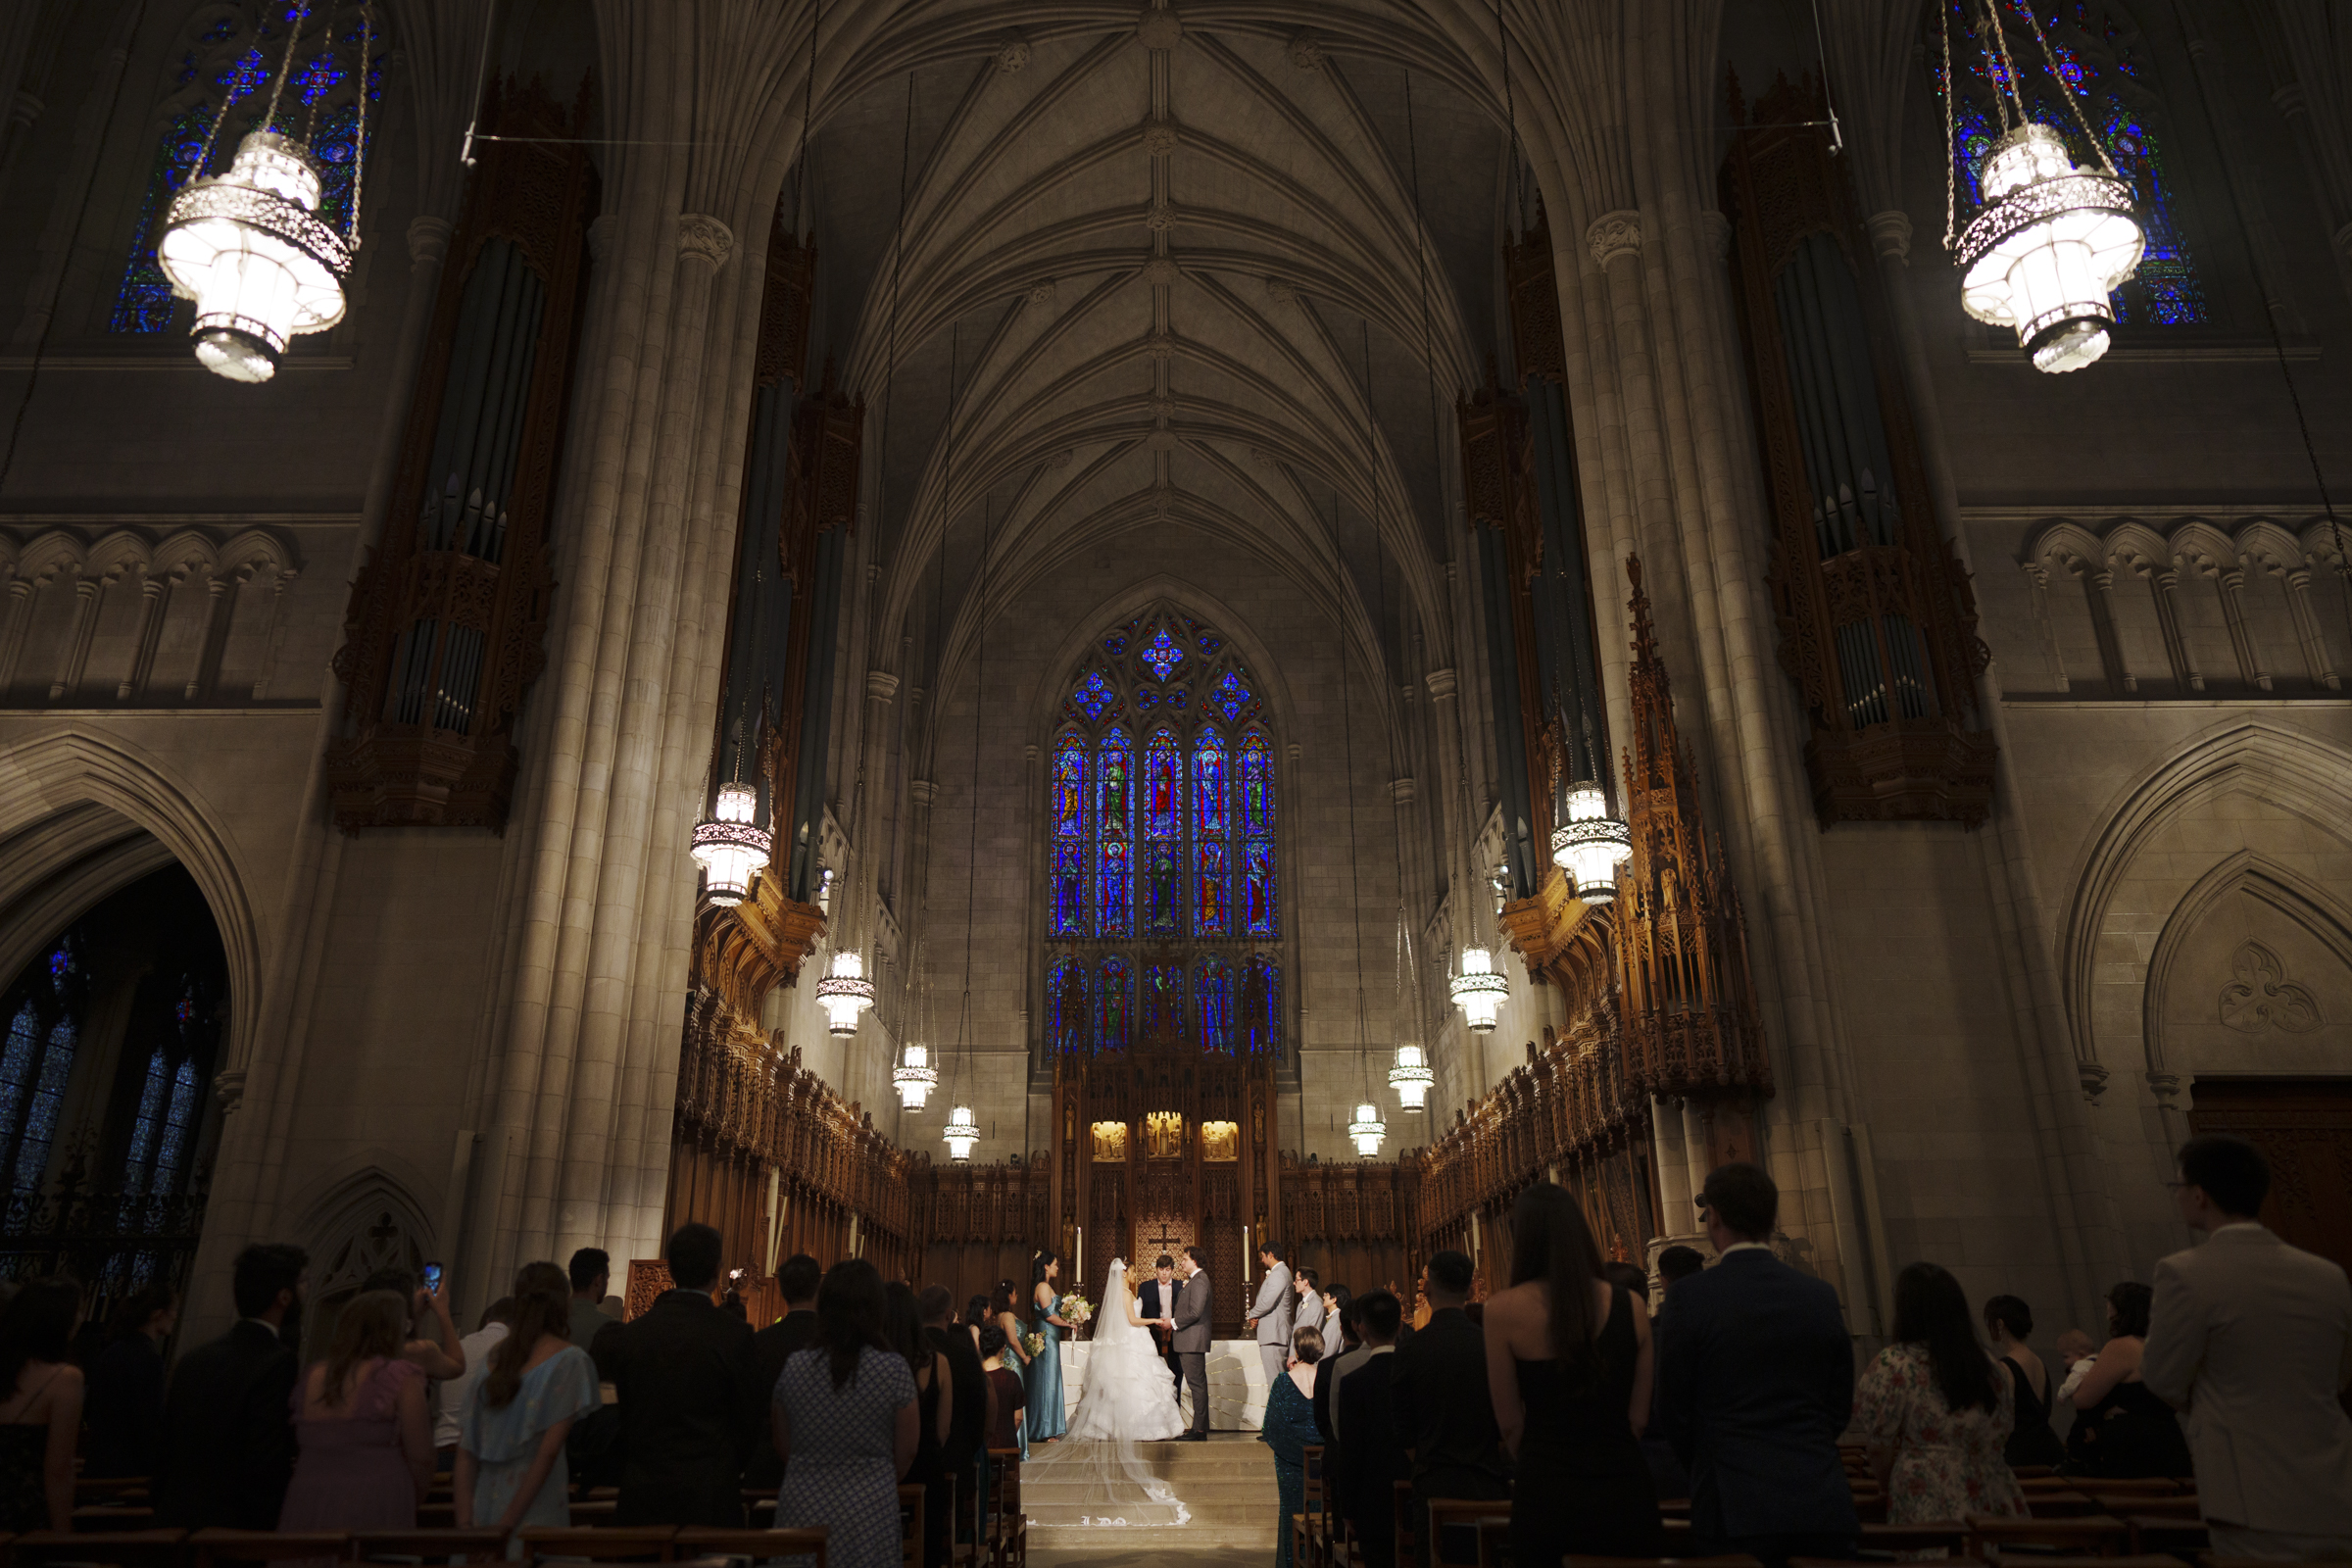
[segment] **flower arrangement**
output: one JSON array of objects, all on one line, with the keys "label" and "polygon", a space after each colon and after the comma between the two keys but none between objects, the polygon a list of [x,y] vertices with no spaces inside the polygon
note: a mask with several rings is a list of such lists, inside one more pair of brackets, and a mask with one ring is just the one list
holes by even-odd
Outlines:
[{"label": "flower arrangement", "polygon": [[1095,1310],[1092,1304],[1081,1295],[1072,1293],[1062,1297],[1058,1305],[1058,1314],[1074,1328],[1083,1328],[1091,1321]]},{"label": "flower arrangement", "polygon": [[1022,1335],[1022,1345],[1032,1358],[1044,1353],[1045,1342],[1042,1332],[1030,1331]]}]

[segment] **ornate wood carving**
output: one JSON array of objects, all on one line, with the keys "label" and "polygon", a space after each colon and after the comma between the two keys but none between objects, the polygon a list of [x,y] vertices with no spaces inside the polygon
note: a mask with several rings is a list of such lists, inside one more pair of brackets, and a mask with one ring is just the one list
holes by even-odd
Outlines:
[{"label": "ornate wood carving", "polygon": [[1533,588],[1544,565],[1544,541],[1527,411],[1523,400],[1490,384],[1461,404],[1458,415],[1468,514],[1472,526],[1494,528],[1504,537],[1508,578],[1512,648],[1517,671],[1522,760],[1525,765],[1532,841],[1540,858],[1547,853],[1553,824],[1547,767],[1538,739],[1546,729]]},{"label": "ornate wood carving", "polygon": [[[456,241],[443,276],[381,539],[354,585],[335,671],[350,689],[351,734],[330,745],[326,765],[337,823],[347,832],[377,826],[476,826],[503,832],[517,762],[511,726],[523,693],[544,666],[543,624],[552,589],[547,531],[584,289],[584,233],[596,197],[596,177],[580,143],[592,109],[587,91],[565,112],[536,84],[497,86],[484,121],[510,139],[484,143]],[[419,514],[447,476],[432,471],[466,286],[486,244],[510,243],[546,292],[539,335],[523,399],[502,542],[470,555],[466,537],[433,549]],[[394,701],[394,687],[420,680],[423,699],[405,719]],[[412,669],[393,668],[403,647]]]},{"label": "ornate wood carving", "polygon": [[[799,748],[807,706],[811,629],[819,618],[809,601],[817,586],[816,552],[819,536],[833,528],[854,530],[862,437],[863,401],[851,398],[835,384],[836,368],[828,359],[820,388],[801,400],[794,415],[793,475],[779,540],[780,569],[793,588],[794,604],[782,689],[783,709],[771,730],[764,765],[773,782],[770,800],[777,802],[780,830],[796,799],[802,760]],[[777,831],[776,856],[786,865],[793,851],[784,831]]]},{"label": "ornate wood carving", "polygon": [[1504,246],[1504,257],[1516,368],[1521,383],[1539,377],[1566,385],[1565,352],[1551,240],[1546,214],[1539,203],[1534,223],[1516,243]]},{"label": "ornate wood carving", "polygon": [[797,385],[805,380],[808,326],[817,250],[812,242],[805,243],[786,223],[780,203],[769,239],[765,269],[760,332],[755,361],[755,383],[768,386],[789,375]]},{"label": "ornate wood carving", "polygon": [[[1805,758],[1821,821],[1922,819],[1982,823],[1989,812],[1995,751],[1990,734],[1979,729],[1976,679],[1988,662],[1968,579],[1936,525],[1909,410],[1886,330],[1886,309],[1879,274],[1824,134],[1817,89],[1782,81],[1757,104],[1753,121],[1736,133],[1722,175],[1723,205],[1734,217],[1736,281],[1775,523],[1770,568],[1784,665],[1803,692],[1811,728]],[[1868,541],[1824,559],[1797,401],[1775,288],[1802,243],[1817,233],[1832,237],[1858,290],[1890,473],[1873,475],[1901,520],[1890,542]],[[1908,628],[1915,628],[1928,679],[1922,684],[1900,672],[1911,654]],[[1849,691],[1849,675],[1868,667],[1884,671],[1882,681]]]}]

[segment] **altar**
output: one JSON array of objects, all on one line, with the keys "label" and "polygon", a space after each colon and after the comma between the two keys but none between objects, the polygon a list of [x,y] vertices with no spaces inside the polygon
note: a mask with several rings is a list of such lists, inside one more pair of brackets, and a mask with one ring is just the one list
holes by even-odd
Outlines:
[{"label": "altar", "polygon": [[[1239,1339],[1212,1341],[1206,1366],[1210,1397],[1210,1430],[1254,1432],[1261,1426],[1268,1392],[1257,1343]],[[1064,1342],[1061,1346],[1065,1417],[1074,1418],[1082,1395],[1086,1364],[1093,1346],[1085,1342]],[[1182,1401],[1188,1423],[1192,1418],[1189,1393]]]}]

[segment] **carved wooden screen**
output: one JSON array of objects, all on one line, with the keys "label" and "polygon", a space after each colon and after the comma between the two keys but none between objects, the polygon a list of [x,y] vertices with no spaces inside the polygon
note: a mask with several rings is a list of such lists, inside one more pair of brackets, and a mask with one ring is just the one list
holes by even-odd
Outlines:
[{"label": "carved wooden screen", "polygon": [[597,180],[578,140],[588,126],[588,93],[566,113],[537,85],[499,87],[484,119],[508,139],[485,143],[442,282],[380,543],[355,582],[335,670],[349,688],[350,734],[330,747],[327,768],[337,821],[347,832],[374,826],[478,826],[503,832],[517,763],[510,729],[523,693],[544,665],[543,627],[551,586],[547,531],[582,297],[585,231]]}]

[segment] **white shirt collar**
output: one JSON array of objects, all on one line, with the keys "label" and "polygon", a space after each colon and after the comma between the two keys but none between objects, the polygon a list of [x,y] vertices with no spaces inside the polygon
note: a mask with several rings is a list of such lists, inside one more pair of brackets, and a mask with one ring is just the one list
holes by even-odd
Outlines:
[{"label": "white shirt collar", "polygon": [[1770,1246],[1766,1243],[1742,1241],[1732,1245],[1722,1250],[1718,1257],[1728,1256],[1733,1253],[1747,1250],[1771,1251]]}]

